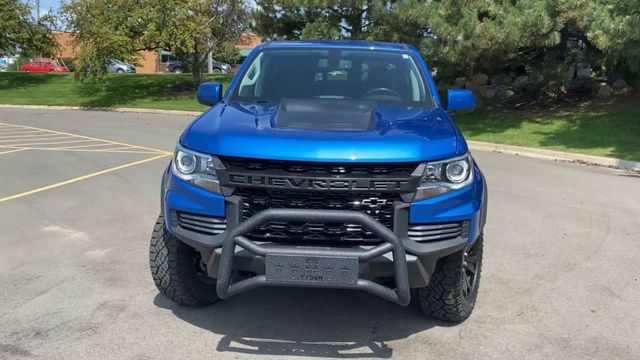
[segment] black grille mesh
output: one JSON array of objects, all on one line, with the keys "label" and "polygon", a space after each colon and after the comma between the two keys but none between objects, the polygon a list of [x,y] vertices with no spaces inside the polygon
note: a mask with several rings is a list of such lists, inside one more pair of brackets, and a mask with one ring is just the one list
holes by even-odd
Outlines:
[{"label": "black grille mesh", "polygon": [[[398,194],[369,193],[346,194],[285,191],[271,191],[260,189],[241,188],[236,190],[236,194],[240,195],[243,200],[243,221],[263,210],[272,208],[350,210],[362,211],[389,228],[393,229],[393,202],[399,200]],[[340,224],[305,222],[272,222],[252,232],[246,237],[258,241],[287,242],[323,242],[342,242],[347,241],[361,243],[378,243],[379,241],[368,229],[356,224]]]}]

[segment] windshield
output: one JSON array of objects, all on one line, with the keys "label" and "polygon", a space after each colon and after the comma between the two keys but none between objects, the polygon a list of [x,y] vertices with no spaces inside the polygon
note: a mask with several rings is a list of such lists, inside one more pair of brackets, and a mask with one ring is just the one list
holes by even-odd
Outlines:
[{"label": "windshield", "polygon": [[111,61],[116,64],[121,65],[126,65],[121,61],[116,59],[112,59]]},{"label": "windshield", "polygon": [[243,74],[232,96],[232,101],[277,101],[285,98],[302,99],[350,99],[369,100],[398,105],[431,107],[432,103],[424,78],[412,57],[407,53],[373,50],[311,49],[268,49],[258,54]]}]

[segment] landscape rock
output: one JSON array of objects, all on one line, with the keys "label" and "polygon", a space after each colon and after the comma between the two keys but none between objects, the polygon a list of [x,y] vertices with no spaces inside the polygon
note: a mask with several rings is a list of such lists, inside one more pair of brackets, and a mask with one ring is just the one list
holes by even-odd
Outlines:
[{"label": "landscape rock", "polygon": [[633,91],[633,88],[628,85],[623,88],[618,90],[614,89],[614,93],[617,94],[624,94],[629,93]]},{"label": "landscape rock", "polygon": [[605,83],[601,83],[597,93],[598,98],[599,97],[608,97],[612,95],[614,91],[612,87]]},{"label": "landscape rock", "polygon": [[598,91],[600,87],[600,83],[598,81],[590,79],[585,79],[585,85],[584,85],[589,91],[593,93]]},{"label": "landscape rock", "polygon": [[611,84],[612,88],[616,91],[619,91],[627,88],[628,86],[625,80],[621,79],[618,79]]},{"label": "landscape rock", "polygon": [[601,86],[599,82],[591,79],[581,79],[575,78],[568,82],[567,86],[567,90],[572,93],[579,94],[590,94],[597,93]]},{"label": "landscape rock", "polygon": [[485,85],[486,86],[481,86],[478,91],[478,92],[480,96],[488,99],[492,99],[496,97],[497,92],[495,88],[494,87]]},{"label": "landscape rock", "polygon": [[497,97],[501,99],[504,99],[512,97],[515,93],[514,91],[510,89],[506,89],[497,93]]},{"label": "landscape rock", "polygon": [[489,76],[483,73],[478,73],[474,75],[473,74],[472,80],[476,83],[481,86],[487,85],[489,81]]},{"label": "landscape rock", "polygon": [[467,78],[465,77],[459,77],[454,80],[455,89],[456,88],[460,89],[464,88],[466,81],[467,83]]},{"label": "landscape rock", "polygon": [[496,85],[510,85],[512,84],[512,80],[511,76],[507,74],[501,73],[502,74],[497,74],[492,76],[491,79],[491,84]]},{"label": "landscape rock", "polygon": [[584,67],[579,69],[578,68],[576,77],[580,79],[591,78],[592,76],[592,71],[590,68]]},{"label": "landscape rock", "polygon": [[611,84],[620,79],[621,79],[621,75],[617,72],[615,71],[611,71],[607,76],[607,77],[606,81]]},{"label": "landscape rock", "polygon": [[521,85],[525,84],[529,82],[529,78],[527,76],[523,75],[524,76],[519,76],[514,80],[513,85]]}]

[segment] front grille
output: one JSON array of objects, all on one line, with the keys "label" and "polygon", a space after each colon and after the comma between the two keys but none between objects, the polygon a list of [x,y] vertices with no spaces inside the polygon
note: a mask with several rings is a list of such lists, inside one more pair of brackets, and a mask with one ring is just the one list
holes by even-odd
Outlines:
[{"label": "front grille", "polygon": [[226,218],[205,216],[181,212],[176,212],[176,220],[178,225],[184,229],[208,235],[215,235],[220,234],[226,230]]},{"label": "front grille", "polygon": [[[401,200],[397,194],[389,193],[323,193],[287,191],[275,191],[260,189],[242,188],[236,190],[236,194],[241,196],[243,200],[243,221],[263,210],[275,208],[306,209],[351,210],[362,211],[389,228],[393,229],[393,203]],[[279,222],[273,221],[255,230],[245,237],[255,241],[321,243],[331,243],[348,241],[352,243],[377,243],[381,241],[367,229],[360,225],[354,224],[341,224],[306,222]]]},{"label": "front grille", "polygon": [[417,167],[419,163],[339,163],[309,162],[259,159],[230,157],[220,157],[223,163],[228,170],[242,172],[253,172],[257,171],[278,172],[283,172],[291,174],[303,174],[317,176],[335,176],[348,174],[354,176],[362,175],[367,176],[373,175],[396,176],[401,176],[408,177]]},{"label": "front grille", "polygon": [[410,239],[419,242],[424,242],[446,240],[453,239],[459,236],[462,237],[468,237],[469,229],[469,224],[468,220],[463,222],[458,222],[434,224],[430,224],[410,225],[408,231],[408,235]]}]

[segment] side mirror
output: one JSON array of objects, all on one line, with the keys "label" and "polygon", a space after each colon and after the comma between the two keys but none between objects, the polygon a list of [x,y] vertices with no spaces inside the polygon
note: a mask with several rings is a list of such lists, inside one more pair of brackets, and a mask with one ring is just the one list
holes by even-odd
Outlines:
[{"label": "side mirror", "polygon": [[200,84],[197,92],[197,99],[199,103],[204,105],[211,106],[215,105],[222,100],[222,84],[217,82],[205,82]]},{"label": "side mirror", "polygon": [[447,93],[447,111],[450,113],[456,113],[469,112],[474,110],[476,106],[475,98],[471,90],[461,89],[450,89]]}]

